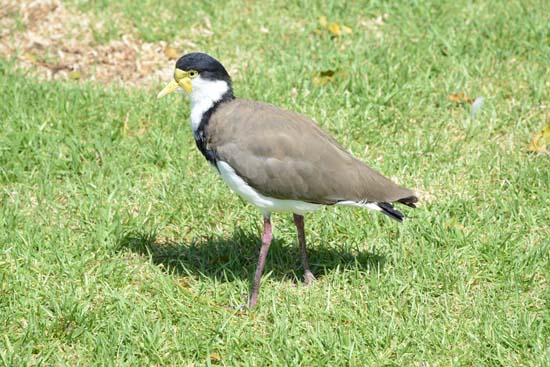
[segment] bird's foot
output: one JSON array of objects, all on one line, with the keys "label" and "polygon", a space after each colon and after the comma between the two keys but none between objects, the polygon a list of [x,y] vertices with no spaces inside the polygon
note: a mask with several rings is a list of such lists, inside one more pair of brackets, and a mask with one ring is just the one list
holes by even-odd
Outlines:
[{"label": "bird's foot", "polygon": [[245,312],[246,308],[247,308],[247,304],[243,303],[238,305],[232,306],[227,307],[232,310],[238,312],[236,313],[241,313]]},{"label": "bird's foot", "polygon": [[251,294],[248,298],[247,296],[247,302],[248,310],[252,310],[256,304],[257,302],[258,295]]},{"label": "bird's foot", "polygon": [[242,295],[242,303],[235,305],[230,305],[226,307],[239,313],[241,313],[245,312],[246,308],[248,307],[249,297],[245,295]]},{"label": "bird's foot", "polygon": [[307,286],[313,283],[316,279],[315,277],[310,270],[306,270],[304,273],[304,283],[303,281],[304,286]]}]

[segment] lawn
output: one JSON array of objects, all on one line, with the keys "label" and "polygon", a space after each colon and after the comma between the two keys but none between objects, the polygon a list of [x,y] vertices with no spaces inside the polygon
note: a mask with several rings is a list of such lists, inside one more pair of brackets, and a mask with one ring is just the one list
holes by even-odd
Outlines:
[{"label": "lawn", "polygon": [[[153,2],[68,1],[57,6],[80,25],[56,22],[62,28],[75,30],[61,39],[85,50],[56,52],[60,39],[24,46],[20,38],[32,27],[28,9],[6,0],[1,39],[0,62],[0,360],[5,366],[58,365],[174,366],[215,365],[240,366],[550,366],[550,155],[528,151],[531,138],[550,122],[550,15],[547,1],[501,1],[335,2],[281,1]],[[178,95],[156,100],[156,94],[170,77],[174,52],[204,51],[218,58],[234,76],[234,92],[240,97],[265,101],[309,115],[361,160],[420,194],[419,209],[403,209],[408,219],[402,224],[374,212],[332,206],[305,217],[310,260],[317,282],[304,288],[296,235],[290,214],[273,215],[275,241],[268,256],[258,304],[252,311],[236,311],[248,292],[260,249],[261,214],[232,193],[196,149],[189,125],[189,105]],[[89,49],[116,53],[123,39],[132,39],[138,50],[119,63],[89,63]],[[62,57],[80,57],[80,68],[59,67]],[[155,63],[144,63],[143,52],[161,48]],[[483,96],[484,104],[474,117],[470,112],[472,100]],[[153,79],[151,64],[162,69]]]}]

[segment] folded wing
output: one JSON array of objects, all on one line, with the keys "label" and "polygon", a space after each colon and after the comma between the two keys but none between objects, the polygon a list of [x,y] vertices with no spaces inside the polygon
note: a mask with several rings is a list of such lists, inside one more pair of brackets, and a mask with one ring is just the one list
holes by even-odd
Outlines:
[{"label": "folded wing", "polygon": [[282,199],[289,199],[321,204],[335,204],[341,201],[374,202],[417,201],[412,191],[401,187],[352,156],[333,138],[311,120],[299,114],[276,107],[266,103],[237,99],[219,106],[212,116],[206,130],[208,138],[208,147],[216,152],[218,159],[226,162],[252,187],[264,195]]}]

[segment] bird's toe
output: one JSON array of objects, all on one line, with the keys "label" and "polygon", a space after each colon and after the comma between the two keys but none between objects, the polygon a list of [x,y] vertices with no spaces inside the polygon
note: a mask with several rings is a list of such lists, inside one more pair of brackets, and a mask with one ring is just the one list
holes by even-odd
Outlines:
[{"label": "bird's toe", "polygon": [[314,275],[313,275],[311,271],[306,271],[304,274],[304,283],[303,281],[304,286],[307,286],[313,283],[316,279]]}]

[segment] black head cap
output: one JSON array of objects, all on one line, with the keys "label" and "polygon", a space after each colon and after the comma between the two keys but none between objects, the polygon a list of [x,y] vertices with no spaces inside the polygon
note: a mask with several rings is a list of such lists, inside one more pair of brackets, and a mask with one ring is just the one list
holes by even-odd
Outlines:
[{"label": "black head cap", "polygon": [[231,86],[231,79],[228,73],[222,64],[214,58],[204,53],[190,53],[181,57],[176,63],[176,68],[183,70],[183,71],[194,70],[198,71],[202,78],[212,80],[224,80]]}]

